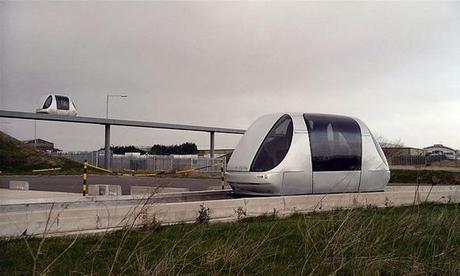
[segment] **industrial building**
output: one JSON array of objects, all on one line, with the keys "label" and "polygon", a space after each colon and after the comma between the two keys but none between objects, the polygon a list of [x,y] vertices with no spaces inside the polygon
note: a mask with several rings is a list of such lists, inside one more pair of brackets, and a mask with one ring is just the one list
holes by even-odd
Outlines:
[{"label": "industrial building", "polygon": [[34,139],[32,140],[27,140],[23,141],[24,144],[29,145],[33,147],[37,150],[47,152],[53,152],[60,151],[59,149],[55,149],[54,147],[54,143],[41,139]]},{"label": "industrial building", "polygon": [[440,156],[444,156],[448,159],[453,160],[459,159],[459,151],[443,145],[441,144],[434,144],[433,146],[429,146],[424,148],[426,155],[433,156],[439,155]]}]

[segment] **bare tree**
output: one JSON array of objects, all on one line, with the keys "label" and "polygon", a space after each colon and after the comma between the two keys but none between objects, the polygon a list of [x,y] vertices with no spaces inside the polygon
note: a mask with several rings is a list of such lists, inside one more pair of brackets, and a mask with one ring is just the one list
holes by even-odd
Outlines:
[{"label": "bare tree", "polygon": [[375,137],[376,141],[379,143],[382,148],[385,155],[388,161],[388,162],[392,163],[392,161],[393,157],[397,156],[404,155],[404,148],[403,150],[404,144],[400,138],[395,140],[390,140],[380,134],[376,134]]},{"label": "bare tree", "polygon": [[390,140],[380,134],[374,134],[375,138],[382,148],[398,148],[403,147],[405,146],[401,138],[399,138],[395,140]]}]

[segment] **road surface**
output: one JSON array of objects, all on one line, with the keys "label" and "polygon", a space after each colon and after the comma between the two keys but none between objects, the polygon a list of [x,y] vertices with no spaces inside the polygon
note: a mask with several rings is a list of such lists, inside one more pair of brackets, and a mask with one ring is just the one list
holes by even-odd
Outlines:
[{"label": "road surface", "polygon": [[[187,188],[191,191],[207,190],[211,187],[220,188],[220,179],[204,179],[182,178],[139,177],[127,176],[89,175],[88,178],[88,184],[105,184],[120,185],[122,189],[122,193],[126,195],[130,194],[130,186],[172,187],[183,188]],[[82,192],[82,175],[68,175],[58,176],[40,175],[30,176],[0,176],[0,188],[8,188],[10,180],[28,181],[30,190],[47,191],[63,192],[78,193]],[[395,186],[417,185],[413,183],[389,183],[390,186]],[[424,186],[429,184],[420,184]]]},{"label": "road surface", "polygon": [[[122,194],[130,194],[130,187],[135,186],[173,187],[183,188],[187,188],[191,191],[206,190],[210,187],[220,187],[220,179],[203,179],[181,178],[138,177],[132,176],[116,176],[94,175],[89,175],[87,181],[89,185],[94,184],[105,184],[120,185],[122,189]],[[29,181],[29,190],[50,191],[63,192],[80,193],[82,190],[82,175],[48,176],[0,176],[0,188],[8,188],[10,180]]]}]

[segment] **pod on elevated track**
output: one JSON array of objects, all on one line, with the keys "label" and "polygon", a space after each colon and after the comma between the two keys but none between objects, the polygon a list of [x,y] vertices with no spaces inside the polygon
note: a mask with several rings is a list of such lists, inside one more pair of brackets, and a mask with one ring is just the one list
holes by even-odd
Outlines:
[{"label": "pod on elevated track", "polygon": [[271,114],[261,117],[252,124],[240,141],[232,155],[227,166],[226,180],[232,188],[235,193],[251,195],[279,195],[331,193],[383,191],[389,180],[390,176],[389,166],[381,148],[366,125],[358,119],[338,115],[290,113],[288,114]]},{"label": "pod on elevated track", "polygon": [[75,116],[77,115],[77,111],[75,106],[71,99],[67,96],[57,95],[49,95],[41,100],[43,103],[41,107],[36,110],[36,113],[42,113],[60,115]]}]

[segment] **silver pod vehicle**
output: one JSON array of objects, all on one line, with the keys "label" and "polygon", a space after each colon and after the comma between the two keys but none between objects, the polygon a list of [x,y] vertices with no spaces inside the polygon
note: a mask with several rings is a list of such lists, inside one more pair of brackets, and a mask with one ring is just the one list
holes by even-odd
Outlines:
[{"label": "silver pod vehicle", "polygon": [[76,116],[77,112],[75,105],[69,97],[60,95],[49,95],[41,100],[43,103],[41,107],[36,110],[36,113],[41,113],[61,115]]},{"label": "silver pod vehicle", "polygon": [[380,146],[375,140],[367,126],[360,120],[344,116],[319,114],[311,114],[292,113],[288,114],[271,114],[263,116],[254,122],[246,132],[235,149],[227,166],[226,178],[235,193],[251,195],[281,195],[327,193],[360,192],[383,191],[389,180],[390,176],[389,166]]}]

